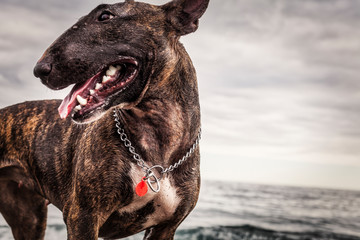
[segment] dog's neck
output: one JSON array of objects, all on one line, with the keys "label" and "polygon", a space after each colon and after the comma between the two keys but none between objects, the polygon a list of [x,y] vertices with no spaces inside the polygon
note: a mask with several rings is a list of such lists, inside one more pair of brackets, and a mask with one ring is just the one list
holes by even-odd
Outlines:
[{"label": "dog's neck", "polygon": [[186,152],[196,139],[200,126],[199,120],[196,116],[198,115],[196,111],[187,109],[183,109],[181,105],[167,101],[162,101],[157,99],[153,99],[128,110],[121,110],[121,121],[133,144],[139,153],[145,161],[150,161],[154,164],[158,164],[168,166],[175,163]]},{"label": "dog's neck", "polygon": [[145,94],[143,99],[136,106],[129,109],[121,110],[121,119],[125,129],[130,135],[129,137],[145,161],[150,161],[154,164],[166,165],[168,166],[174,163],[185,154],[197,138],[200,127],[200,111],[197,84],[195,73],[189,58],[189,62],[175,62],[173,68],[169,68],[167,78],[169,79],[158,79],[157,86],[150,87],[157,90]]}]

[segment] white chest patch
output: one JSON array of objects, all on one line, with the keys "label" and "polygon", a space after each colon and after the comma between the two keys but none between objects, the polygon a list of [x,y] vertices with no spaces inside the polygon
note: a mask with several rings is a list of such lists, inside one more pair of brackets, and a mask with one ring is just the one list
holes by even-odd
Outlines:
[{"label": "white chest patch", "polygon": [[[181,200],[176,192],[176,188],[171,182],[171,175],[163,177],[160,181],[160,191],[157,193],[153,192],[149,187],[147,194],[143,197],[139,197],[135,193],[133,202],[125,207],[118,210],[119,213],[129,212],[133,212],[139,210],[151,201],[154,201],[155,212],[148,216],[146,216],[147,220],[143,227],[147,228],[153,226],[160,222],[165,220],[170,217],[174,214]],[[144,174],[135,163],[132,167],[130,175],[133,181],[134,190],[136,185],[140,182]]]}]

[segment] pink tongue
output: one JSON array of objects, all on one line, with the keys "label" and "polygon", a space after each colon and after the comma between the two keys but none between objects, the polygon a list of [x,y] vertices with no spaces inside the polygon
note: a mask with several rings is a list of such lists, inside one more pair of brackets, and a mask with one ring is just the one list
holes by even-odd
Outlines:
[{"label": "pink tongue", "polygon": [[[81,93],[85,93],[82,97],[86,97],[93,84],[93,79],[99,76],[99,74],[96,74],[96,75],[88,80],[84,83],[80,83],[75,85],[71,91],[65,98],[62,102],[58,109],[61,118],[63,119],[67,118],[72,111],[78,103],[76,98],[79,94],[81,96]],[[88,90],[87,92],[85,91]]]},{"label": "pink tongue", "polygon": [[64,100],[62,102],[58,109],[60,116],[62,119],[68,118],[67,117],[71,112],[76,105],[77,103],[76,97],[77,95],[77,91],[73,93],[74,88],[70,93],[70,94],[66,96]]}]

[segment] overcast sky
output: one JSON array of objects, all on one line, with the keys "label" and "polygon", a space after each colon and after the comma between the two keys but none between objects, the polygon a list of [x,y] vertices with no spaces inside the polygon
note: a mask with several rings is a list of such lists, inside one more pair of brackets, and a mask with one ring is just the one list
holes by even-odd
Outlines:
[{"label": "overcast sky", "polygon": [[[360,189],[360,0],[210,0],[210,7],[200,22],[200,27],[197,32],[182,39],[197,69],[200,88],[202,113],[203,137],[201,144],[203,178],[261,183]],[[57,0],[0,0],[0,108],[27,100],[55,98],[63,98],[69,90],[55,92],[44,87],[32,74],[33,66],[46,48],[63,32],[102,1],[90,0],[61,1]],[[148,2],[160,4],[167,2],[153,0]],[[117,1],[103,1],[111,4]]]}]

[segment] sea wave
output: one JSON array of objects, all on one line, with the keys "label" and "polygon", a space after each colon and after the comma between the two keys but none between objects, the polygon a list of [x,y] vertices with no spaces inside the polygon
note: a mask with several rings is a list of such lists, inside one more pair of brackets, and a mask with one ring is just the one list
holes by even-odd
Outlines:
[{"label": "sea wave", "polygon": [[[250,184],[204,181],[202,188],[199,203],[195,209],[181,225],[176,234],[175,240],[278,240],[360,240],[360,192],[343,190],[304,188]],[[45,240],[62,240],[67,238],[66,229],[61,212],[50,204],[48,211],[48,219]],[[0,240],[13,240],[11,230],[0,215]],[[144,232],[125,239],[128,240],[142,240]]]},{"label": "sea wave", "polygon": [[180,240],[360,240],[360,238],[355,236],[345,235],[328,232],[321,231],[307,232],[283,232],[275,231],[254,226],[250,225],[243,225],[241,226],[231,226],[201,227],[191,229],[181,230],[178,231],[175,239]]},{"label": "sea wave", "polygon": [[[322,231],[304,232],[287,232],[275,231],[251,225],[243,225],[241,226],[224,226],[204,227],[200,227],[178,230],[175,237],[176,240],[360,240],[360,237],[329,232]],[[66,233],[65,226],[55,224],[48,226],[46,239],[66,239]],[[0,226],[0,239],[12,240],[13,238],[7,226]],[[143,234],[139,234],[125,239],[123,240],[138,240],[143,239]]]}]

